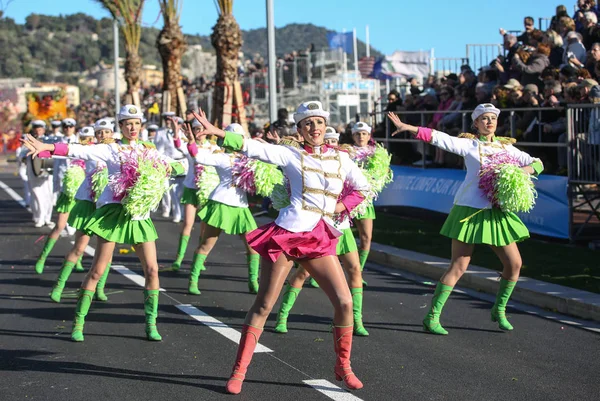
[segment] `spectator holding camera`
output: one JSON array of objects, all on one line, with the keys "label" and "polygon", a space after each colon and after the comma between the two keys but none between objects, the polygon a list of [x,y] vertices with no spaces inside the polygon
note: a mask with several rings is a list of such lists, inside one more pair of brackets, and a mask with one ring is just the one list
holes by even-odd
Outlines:
[{"label": "spectator holding camera", "polygon": [[514,68],[522,73],[520,82],[524,85],[530,84],[530,83],[538,85],[540,83],[539,79],[540,75],[545,68],[549,66],[550,62],[548,57],[550,53],[550,46],[539,42],[536,49],[525,63],[517,53],[513,59],[513,64]]}]

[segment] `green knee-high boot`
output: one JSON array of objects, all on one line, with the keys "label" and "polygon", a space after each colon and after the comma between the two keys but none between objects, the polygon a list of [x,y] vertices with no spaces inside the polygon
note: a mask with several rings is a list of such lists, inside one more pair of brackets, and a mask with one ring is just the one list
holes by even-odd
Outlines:
[{"label": "green knee-high boot", "polygon": [[108,300],[108,299],[104,291],[105,286],[109,272],[110,274],[111,263],[109,262],[103,274],[99,280],[97,284],[95,296],[95,299],[99,301],[103,301],[104,302]]},{"label": "green knee-high boot", "polygon": [[94,295],[94,291],[82,289],[80,289],[78,300],[76,307],[75,316],[72,329],[71,337],[72,341],[79,342],[85,341],[84,340],[83,330],[86,316],[92,303],[92,300]]},{"label": "green knee-high boot", "polygon": [[289,284],[287,284],[282,300],[281,306],[277,316],[277,319],[275,328],[275,332],[280,333],[287,333],[287,321],[289,313],[293,306],[302,288],[297,288],[293,287]]},{"label": "green knee-high boot", "polygon": [[313,288],[320,288],[319,284],[313,279],[315,278],[311,277],[310,276],[309,283]]},{"label": "green knee-high boot", "polygon": [[84,272],[85,270],[82,265],[82,260],[83,256],[84,255],[80,256],[75,265],[75,271],[78,272]]},{"label": "green knee-high boot", "polygon": [[178,252],[176,260],[173,263],[171,267],[172,271],[179,271],[182,262],[185,254],[190,236],[188,235],[180,235]]},{"label": "green knee-high boot", "polygon": [[507,319],[505,314],[506,306],[511,295],[515,287],[517,282],[510,281],[503,278],[501,278],[500,282],[500,286],[497,294],[496,299],[491,311],[491,318],[493,322],[498,322],[500,329],[509,331],[514,329],[513,327]]},{"label": "green knee-high boot", "polygon": [[158,313],[159,295],[159,290],[144,290],[144,306],[146,326],[145,329],[148,340],[153,341],[160,341],[163,339],[158,332],[156,326],[156,321]]},{"label": "green knee-high boot", "polygon": [[[361,268],[361,272],[362,272],[366,263],[370,251],[366,250],[359,250],[359,259]],[[368,284],[363,278],[363,286],[367,286]]]},{"label": "green knee-high boot", "polygon": [[260,255],[256,254],[251,254],[247,256],[248,270],[248,288],[250,293],[255,294],[258,292],[259,285],[258,281],[258,277],[260,264]]},{"label": "green knee-high boot", "polygon": [[440,316],[444,305],[452,291],[453,287],[445,285],[438,281],[432,300],[431,308],[423,321],[423,329],[430,332],[430,333],[442,335],[447,335],[448,333],[441,325],[439,321]]},{"label": "green knee-high boot", "polygon": [[354,332],[354,335],[359,336],[368,336],[369,334],[367,330],[364,327],[362,319],[362,312],[363,292],[363,288],[351,288],[351,292],[353,303]]},{"label": "green knee-high boot", "polygon": [[195,295],[200,295],[201,293],[198,288],[198,279],[201,271],[204,270],[204,262],[206,259],[207,255],[199,254],[195,253],[189,279],[188,290],[189,293]]},{"label": "green knee-high boot", "polygon": [[73,269],[75,264],[66,260],[65,260],[61,269],[57,280],[54,286],[50,295],[51,299],[56,303],[60,303],[61,297],[65,284],[69,277]]},{"label": "green knee-high boot", "polygon": [[46,241],[43,249],[37,261],[35,266],[35,270],[37,274],[42,274],[44,269],[47,256],[49,255],[53,248],[56,242],[56,240],[49,237],[48,237]]}]

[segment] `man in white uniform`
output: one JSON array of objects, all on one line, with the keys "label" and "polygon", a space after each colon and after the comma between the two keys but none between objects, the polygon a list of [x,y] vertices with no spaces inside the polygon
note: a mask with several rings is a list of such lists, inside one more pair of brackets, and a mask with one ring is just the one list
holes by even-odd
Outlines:
[{"label": "man in white uniform", "polygon": [[[186,172],[188,167],[187,159],[184,153],[175,147],[174,140],[173,124],[172,119],[179,118],[172,112],[166,112],[162,114],[166,127],[159,130],[156,134],[154,141],[157,149],[160,153],[180,162],[184,165]],[[162,216],[168,218],[172,210],[173,223],[180,223],[182,216],[182,206],[180,201],[183,191],[183,182],[186,174],[182,175],[169,179],[167,183],[171,188],[164,196],[161,202],[162,210]],[[179,138],[185,138],[184,134],[180,132]]]},{"label": "man in white uniform", "polygon": [[[46,225],[53,227],[51,219],[53,204],[52,181],[52,175],[46,171],[42,171],[39,175],[35,174],[33,169],[31,156],[26,156],[25,155],[26,173],[31,193],[30,207],[32,211],[34,224],[38,228]],[[38,139],[49,138],[45,136],[46,125],[44,121],[35,119],[32,123],[32,130],[30,134]],[[27,149],[21,154],[26,155]]]}]

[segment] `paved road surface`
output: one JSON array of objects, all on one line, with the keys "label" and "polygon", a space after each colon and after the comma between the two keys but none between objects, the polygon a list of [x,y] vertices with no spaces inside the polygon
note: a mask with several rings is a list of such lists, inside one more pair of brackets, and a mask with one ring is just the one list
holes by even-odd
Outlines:
[{"label": "paved road surface", "polygon": [[[161,294],[158,326],[164,341],[155,344],[145,340],[141,287],[133,281],[143,273],[133,253],[116,253],[114,264],[123,267],[111,272],[107,286],[109,302],[93,304],[86,323],[84,343],[71,343],[69,337],[75,302],[74,294],[84,274],[73,273],[61,304],[52,303],[48,296],[71,239],[61,237],[50,257],[43,275],[34,274],[33,265],[49,228],[34,229],[29,212],[4,190],[0,190],[0,400],[207,400],[234,399],[223,391],[238,347],[235,341],[253,296],[247,293],[245,257],[240,239],[223,235],[215,249],[200,280],[201,296],[186,295],[186,288],[192,249],[188,249],[187,262],[179,273],[161,272]],[[334,357],[329,326],[332,310],[321,290],[305,287],[289,320],[290,333],[281,336],[272,331],[275,313],[269,321],[260,342],[264,347],[254,358],[240,400],[308,399],[313,400],[599,400],[600,335],[510,309],[509,314],[516,331],[504,333],[489,319],[490,303],[462,294],[454,294],[446,306],[442,320],[451,335],[443,337],[423,333],[420,322],[432,297],[432,287],[391,273],[374,265],[364,275],[370,286],[365,291],[365,324],[371,335],[367,338],[355,338],[352,362],[355,371],[366,386],[353,394],[338,389],[332,373]],[[178,241],[178,226],[157,217],[159,263],[165,268],[171,264]],[[21,194],[21,182],[12,174],[0,174],[1,181]],[[84,266],[90,265],[91,257],[86,256]]]}]

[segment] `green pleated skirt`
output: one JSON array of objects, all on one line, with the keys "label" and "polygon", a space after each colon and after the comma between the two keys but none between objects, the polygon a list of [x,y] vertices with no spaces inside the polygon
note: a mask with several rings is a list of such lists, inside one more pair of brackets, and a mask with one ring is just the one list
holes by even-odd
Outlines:
[{"label": "green pleated skirt", "polygon": [[85,233],[86,235],[90,235],[89,231],[83,230],[96,210],[96,206],[93,202],[85,200],[76,200],[74,207],[72,208],[68,218],[68,224],[75,229]]},{"label": "green pleated skirt", "polygon": [[348,253],[357,251],[357,245],[352,231],[349,227],[342,230],[342,236],[338,238],[338,242],[336,250],[336,255],[344,255]]},{"label": "green pleated skirt", "polygon": [[155,227],[150,218],[143,220],[131,220],[131,217],[127,215],[121,204],[108,204],[96,210],[85,227],[83,229],[96,235],[110,242],[132,245],[147,242],[154,242],[158,237]]},{"label": "green pleated skirt", "polygon": [[58,199],[56,204],[55,209],[57,213],[70,213],[76,202],[74,198],[72,199],[62,192],[61,192]]},{"label": "green pleated skirt", "polygon": [[374,207],[372,204],[368,206],[364,214],[361,214],[356,217],[356,220],[372,219],[372,220],[376,219],[376,216]]},{"label": "green pleated skirt", "polygon": [[[497,208],[487,209],[477,209],[465,206],[454,205],[440,232],[443,235],[470,244],[486,244],[496,246],[505,246],[515,242],[519,242],[529,238],[529,232],[524,224],[516,214],[504,212]],[[468,220],[461,222],[464,219]]]},{"label": "green pleated skirt", "polygon": [[184,188],[180,203],[183,204],[190,204],[196,206],[194,207],[198,207],[199,203],[197,192],[195,189],[184,187]]},{"label": "green pleated skirt", "polygon": [[203,208],[197,214],[203,222],[213,227],[219,228],[228,234],[235,235],[245,234],[257,228],[256,223],[248,207],[236,207],[227,205],[210,199]]}]

